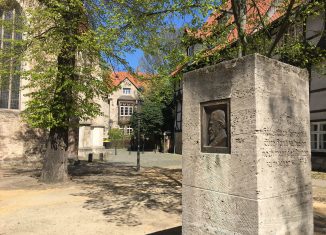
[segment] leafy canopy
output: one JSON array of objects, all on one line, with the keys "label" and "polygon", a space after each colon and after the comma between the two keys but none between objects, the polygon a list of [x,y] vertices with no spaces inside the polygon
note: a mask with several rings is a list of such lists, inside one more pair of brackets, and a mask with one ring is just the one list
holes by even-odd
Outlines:
[{"label": "leafy canopy", "polygon": [[164,121],[162,109],[162,105],[159,103],[154,102],[149,100],[145,100],[141,107],[141,110],[139,110],[132,115],[131,122],[131,126],[134,130],[134,132],[137,136],[138,126],[138,117],[140,120],[140,133],[146,136],[146,137],[159,136],[162,134],[162,126],[164,125]]},{"label": "leafy canopy", "polygon": [[[201,45],[201,48],[195,51],[194,55],[186,58],[183,64],[189,66],[184,70],[190,70],[219,62],[223,60],[232,59],[246,54],[259,53],[268,57],[276,57],[280,60],[287,63],[304,68],[308,68],[323,61],[325,64],[326,50],[319,47],[306,38],[307,26],[307,19],[313,17],[323,14],[326,5],[325,1],[319,0],[308,1],[296,0],[275,1],[253,0],[231,0],[217,9],[212,16],[213,23],[205,25],[199,30],[195,27],[189,29],[183,40],[185,47],[196,45]],[[274,18],[280,16],[277,20],[272,22],[270,17],[274,14]],[[319,32],[315,32],[325,37],[325,30]],[[265,11],[262,9],[270,9],[270,11]]]},{"label": "leafy canopy", "polygon": [[[24,89],[28,88],[30,92],[24,113],[24,117],[32,126],[45,128],[68,127],[74,125],[72,120],[89,119],[100,114],[100,108],[98,101],[109,92],[108,86],[105,82],[106,78],[102,72],[119,64],[129,67],[125,59],[125,54],[132,52],[137,48],[144,49],[160,41],[160,33],[167,30],[174,30],[173,22],[176,17],[182,18],[187,15],[192,15],[192,25],[201,25],[205,15],[219,5],[220,1],[216,0],[209,0],[195,1],[181,0],[177,1],[163,0],[154,1],[150,0],[113,0],[69,0],[65,1],[57,0],[35,0],[36,4],[26,10],[21,32],[28,32],[22,46],[24,53],[14,53],[19,58],[29,62],[29,69],[23,74],[28,81],[28,85]],[[1,0],[2,8],[9,7],[15,1],[7,0]],[[1,57],[13,58],[12,51],[8,52],[2,51]],[[2,68],[2,73],[7,70]]]}]

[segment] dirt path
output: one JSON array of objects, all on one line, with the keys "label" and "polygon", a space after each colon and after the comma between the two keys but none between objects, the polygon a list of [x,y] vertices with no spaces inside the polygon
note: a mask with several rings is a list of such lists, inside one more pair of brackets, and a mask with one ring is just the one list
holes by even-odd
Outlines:
[{"label": "dirt path", "polygon": [[[63,185],[55,185],[49,186],[38,183],[36,179],[28,176],[39,172],[21,172],[13,173],[9,171],[4,172],[4,176],[0,184],[0,235],[44,235],[48,234],[73,235],[91,235],[96,234],[129,235],[148,234],[176,227],[181,225],[181,187],[174,180],[164,176],[164,170],[146,170],[140,175],[131,174],[128,167],[123,167],[118,171],[107,170],[111,175],[104,174],[103,168],[100,170],[94,167],[86,170],[77,171],[71,182]],[[170,175],[176,174],[181,177],[181,170],[168,170]]]},{"label": "dirt path", "polygon": [[[124,165],[98,163],[90,164],[83,163],[70,169],[72,177],[71,182],[61,185],[45,185],[37,182],[38,170],[18,169],[3,171],[0,181],[0,235],[78,235],[142,235],[146,234],[167,235],[181,235],[181,169],[145,168],[141,174],[135,174],[133,167]],[[317,176],[313,189],[314,203],[315,235],[326,234],[326,174],[322,174]]]}]

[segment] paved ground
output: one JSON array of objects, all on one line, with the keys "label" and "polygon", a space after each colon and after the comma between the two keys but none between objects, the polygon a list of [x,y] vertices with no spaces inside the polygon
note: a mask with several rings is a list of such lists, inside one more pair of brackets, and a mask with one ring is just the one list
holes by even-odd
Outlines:
[{"label": "paved ground", "polygon": [[[180,169],[181,167],[182,159],[181,155],[175,154],[165,154],[158,152],[157,153],[151,152],[147,152],[145,151],[144,153],[140,152],[140,162],[142,167],[157,167],[173,169],[173,168]],[[134,151],[130,152],[123,150],[117,150],[117,155],[112,154],[108,156],[107,161],[111,163],[120,163],[132,166],[136,166],[137,158],[137,152]]]},{"label": "paved ground", "polygon": [[[142,170],[140,174],[135,173],[136,157],[135,151],[130,154],[125,151],[119,151],[117,156],[110,156],[107,162],[99,162],[89,163],[83,160],[79,165],[70,167],[71,181],[62,185],[45,185],[36,181],[41,171],[29,168],[2,169],[3,176],[0,182],[0,235],[57,235],[102,235],[106,234],[115,235],[141,235],[145,234],[160,235],[181,235],[181,159],[180,155],[146,153],[141,155]],[[315,234],[326,234],[326,174],[314,173],[313,188],[315,224]]]},{"label": "paved ground", "polygon": [[69,170],[72,177],[71,181],[62,185],[46,185],[38,182],[37,178],[40,174],[40,170],[27,168],[2,169],[3,177],[0,181],[0,235],[57,235],[132,235],[155,234],[180,234],[181,228],[181,156],[168,154],[154,154],[146,153],[141,155],[141,163],[143,167],[140,174],[135,173],[136,157],[135,151],[130,155],[125,151],[119,151],[117,156],[110,156],[107,162],[99,162],[89,163],[83,160],[78,166],[71,166]]}]

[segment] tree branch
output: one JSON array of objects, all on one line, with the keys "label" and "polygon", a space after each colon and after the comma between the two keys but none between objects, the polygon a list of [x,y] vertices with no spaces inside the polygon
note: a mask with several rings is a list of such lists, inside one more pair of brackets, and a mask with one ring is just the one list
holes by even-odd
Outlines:
[{"label": "tree branch", "polygon": [[270,39],[271,39],[271,35],[269,31],[268,31],[263,19],[262,15],[261,14],[260,10],[257,5],[256,0],[251,0],[251,3],[252,1],[254,7],[256,8],[261,24],[263,28],[263,29],[268,37]]},{"label": "tree branch", "polygon": [[285,32],[289,26],[289,19],[291,15],[291,11],[292,11],[295,1],[296,0],[290,0],[290,2],[287,8],[286,13],[284,17],[281,22],[281,26],[280,27],[273,43],[271,46],[267,55],[267,57],[271,57],[271,55],[279,41],[280,41]]},{"label": "tree branch", "polygon": [[247,11],[246,4],[246,0],[231,0],[231,5],[234,17],[235,24],[236,24],[240,41],[239,56],[240,57],[246,54],[246,50],[247,42],[245,34],[246,24],[246,15]]},{"label": "tree branch", "polygon": [[53,26],[49,28],[41,33],[37,35],[33,36],[33,38],[38,39],[40,39],[44,37],[42,36],[48,33],[52,30],[56,29],[57,27],[58,26]]}]

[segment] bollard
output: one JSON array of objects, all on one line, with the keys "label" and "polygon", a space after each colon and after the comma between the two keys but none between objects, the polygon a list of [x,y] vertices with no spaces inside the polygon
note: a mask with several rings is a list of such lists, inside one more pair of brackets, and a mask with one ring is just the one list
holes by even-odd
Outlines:
[{"label": "bollard", "polygon": [[93,153],[89,153],[88,156],[88,162],[92,162],[93,160]]},{"label": "bollard", "polygon": [[100,161],[104,161],[104,154],[102,153],[99,154],[99,159]]}]

